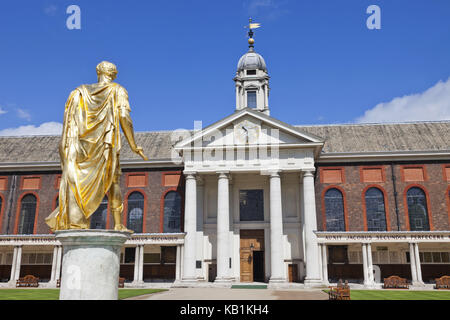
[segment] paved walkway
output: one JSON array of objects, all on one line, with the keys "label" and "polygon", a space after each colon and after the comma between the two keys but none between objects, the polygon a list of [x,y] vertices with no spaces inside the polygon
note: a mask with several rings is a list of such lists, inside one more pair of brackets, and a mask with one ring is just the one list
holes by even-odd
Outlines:
[{"label": "paved walkway", "polygon": [[328,295],[321,290],[293,289],[282,289],[278,290],[272,289],[241,289],[219,288],[172,288],[167,291],[159,293],[131,298],[128,299],[133,300],[328,300]]}]

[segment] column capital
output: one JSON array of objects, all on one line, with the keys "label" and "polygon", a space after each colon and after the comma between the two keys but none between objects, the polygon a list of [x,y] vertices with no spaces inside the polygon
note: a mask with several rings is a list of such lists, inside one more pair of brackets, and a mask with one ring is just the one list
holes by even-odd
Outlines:
[{"label": "column capital", "polygon": [[186,176],[185,177],[186,180],[191,179],[195,179],[197,172],[193,171],[185,171],[182,173]]},{"label": "column capital", "polygon": [[304,169],[302,170],[303,174],[303,177],[312,177],[314,176],[315,168],[312,168],[308,169]]},{"label": "column capital", "polygon": [[216,173],[218,174],[218,178],[221,179],[230,179],[230,172],[228,171],[217,171]]},{"label": "column capital", "polygon": [[267,174],[271,177],[280,177],[280,175],[282,171],[281,169],[274,169],[270,170],[267,170]]}]

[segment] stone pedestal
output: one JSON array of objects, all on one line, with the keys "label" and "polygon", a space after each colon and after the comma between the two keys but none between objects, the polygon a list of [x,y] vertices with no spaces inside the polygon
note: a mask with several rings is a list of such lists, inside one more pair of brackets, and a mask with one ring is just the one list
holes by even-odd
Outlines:
[{"label": "stone pedestal", "polygon": [[60,296],[60,300],[118,300],[118,286],[120,262],[120,249],[131,234],[126,232],[107,230],[64,230],[55,232],[57,241],[60,241],[63,247],[63,258],[61,278]]}]

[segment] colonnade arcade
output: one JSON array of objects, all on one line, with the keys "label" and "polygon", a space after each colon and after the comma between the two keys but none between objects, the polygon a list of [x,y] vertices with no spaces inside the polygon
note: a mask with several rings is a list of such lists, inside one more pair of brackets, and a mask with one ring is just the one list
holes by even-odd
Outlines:
[{"label": "colonnade arcade", "polygon": [[[398,275],[411,281],[412,285],[418,287],[424,286],[428,283],[433,283],[435,279],[431,276],[440,268],[446,268],[449,262],[450,240],[450,231],[390,231],[386,232],[316,232],[321,254],[321,278],[324,284],[337,281],[336,277],[353,278],[354,282],[362,283],[366,287],[382,287],[383,279],[393,275]],[[343,260],[332,259],[329,255],[333,249],[345,249]],[[347,270],[346,274],[341,273],[340,270]],[[333,272],[329,271],[330,267],[334,268]],[[430,275],[422,274],[428,271]],[[378,258],[374,261],[374,255]]]},{"label": "colonnade arcade", "polygon": [[[183,246],[184,242],[184,233],[172,234],[134,234],[125,244],[121,252],[121,276],[126,277],[127,286],[137,287],[143,285],[145,280],[171,283],[181,279]],[[62,245],[56,240],[54,235],[0,235],[0,286],[14,287],[18,279],[28,274],[32,274],[40,278],[40,287],[55,287],[61,276],[63,249]],[[170,249],[170,259],[164,259],[163,254],[164,249]],[[132,253],[131,260],[126,256]]]}]

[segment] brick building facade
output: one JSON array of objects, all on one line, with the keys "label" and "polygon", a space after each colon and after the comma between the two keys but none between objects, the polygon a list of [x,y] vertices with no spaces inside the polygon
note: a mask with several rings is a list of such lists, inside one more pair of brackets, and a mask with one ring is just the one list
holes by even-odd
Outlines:
[{"label": "brick building facade", "polygon": [[[274,286],[322,286],[341,278],[370,287],[379,286],[382,278],[392,275],[407,277],[415,287],[430,285],[437,277],[450,274],[450,135],[450,121],[385,124],[363,124],[294,126],[269,116],[269,77],[264,59],[251,48],[239,61],[235,79],[236,109],[233,113],[209,126],[196,131],[165,131],[136,133],[136,140],[150,160],[144,162],[125,145],[121,152],[121,188],[124,201],[123,224],[135,231],[122,250],[120,271],[129,286],[140,286],[153,282],[167,282],[172,285],[194,285],[204,282],[215,282],[225,286],[237,282],[266,282]],[[57,207],[60,167],[58,151],[59,136],[0,137],[0,285],[13,285],[16,279],[27,274],[39,276],[43,285],[55,286],[61,275],[62,248],[43,220]],[[112,228],[112,219],[106,199],[95,214],[95,224],[90,228]]]}]

